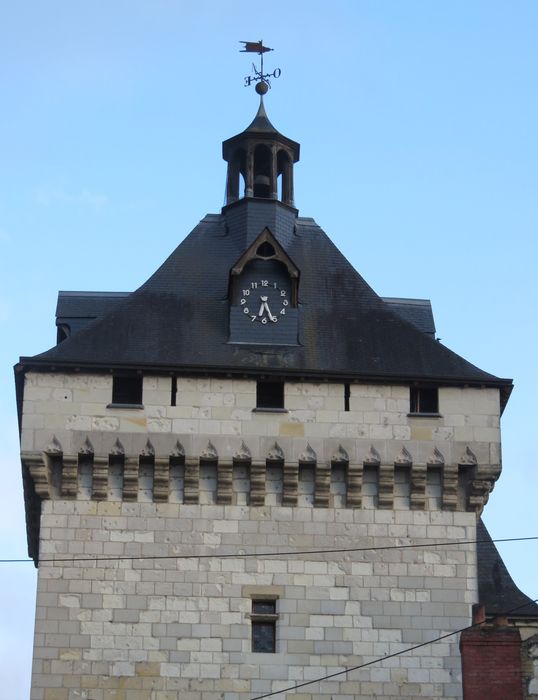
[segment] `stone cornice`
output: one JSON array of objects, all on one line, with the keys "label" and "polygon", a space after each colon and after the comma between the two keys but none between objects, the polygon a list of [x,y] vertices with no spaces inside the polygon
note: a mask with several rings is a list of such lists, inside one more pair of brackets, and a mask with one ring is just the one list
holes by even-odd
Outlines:
[{"label": "stone cornice", "polygon": [[480,514],[501,471],[500,465],[480,464],[468,445],[456,464],[445,464],[443,455],[436,447],[425,464],[415,463],[409,451],[403,446],[393,463],[384,463],[374,445],[365,453],[361,462],[351,462],[345,450],[340,445],[330,461],[320,461],[308,442],[296,460],[289,459],[277,442],[269,449],[265,460],[253,460],[248,445],[243,441],[239,449],[228,457],[219,455],[210,440],[199,455],[186,455],[179,440],[169,455],[157,454],[149,439],[139,454],[126,454],[123,445],[117,440],[110,454],[95,454],[90,440],[86,438],[77,454],[64,454],[61,445],[54,435],[44,452],[21,452],[21,459],[33,483],[36,495],[41,499],[75,499],[80,496],[80,475],[82,465],[87,465],[91,473],[91,499],[106,501],[109,497],[109,477],[113,466],[119,467],[122,479],[121,501],[135,501],[139,500],[141,467],[150,466],[153,502],[167,502],[171,491],[171,469],[181,465],[183,502],[198,503],[200,494],[200,468],[206,466],[215,468],[216,487],[215,500],[221,504],[232,504],[234,499],[233,480],[234,465],[246,467],[250,486],[250,505],[261,506],[265,505],[267,468],[276,466],[282,469],[282,504],[292,506],[298,502],[300,472],[301,468],[312,468],[314,472],[313,506],[327,509],[331,502],[331,473],[334,468],[342,467],[345,475],[345,505],[350,508],[361,507],[364,467],[377,472],[376,506],[386,510],[394,507],[396,471],[406,473],[409,486],[409,508],[417,510],[428,508],[427,486],[429,472],[440,472],[440,509],[474,511]]}]

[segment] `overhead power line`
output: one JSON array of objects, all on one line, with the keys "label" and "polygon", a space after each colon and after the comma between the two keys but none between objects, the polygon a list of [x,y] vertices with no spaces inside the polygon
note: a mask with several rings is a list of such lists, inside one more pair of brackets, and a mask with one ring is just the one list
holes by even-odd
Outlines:
[{"label": "overhead power line", "polygon": [[[443,640],[455,635],[483,624],[484,623],[478,622],[445,634],[433,639],[375,659],[356,666],[329,674],[282,689],[253,697],[251,700],[261,700],[265,698],[272,697],[284,693],[292,692],[309,685],[331,679],[361,669],[371,666],[385,660],[400,656],[418,649]],[[507,616],[529,605],[529,602],[514,608],[505,612],[504,615]],[[538,598],[531,601],[533,603],[538,602]]]},{"label": "overhead power line", "polygon": [[[343,548],[333,548],[304,550],[228,553],[217,552],[202,554],[153,555],[73,556],[47,558],[43,557],[39,559],[39,564],[63,564],[77,562],[103,562],[147,560],[161,560],[208,559],[212,558],[229,559],[299,556],[327,554],[393,550],[402,549],[425,548],[432,549],[449,546],[459,546],[492,542],[497,543],[532,541],[538,540],[538,536],[529,537],[503,538],[490,540],[486,539],[465,540],[444,542],[431,542],[408,544]],[[32,563],[32,559],[7,559],[0,559],[0,563]]]}]

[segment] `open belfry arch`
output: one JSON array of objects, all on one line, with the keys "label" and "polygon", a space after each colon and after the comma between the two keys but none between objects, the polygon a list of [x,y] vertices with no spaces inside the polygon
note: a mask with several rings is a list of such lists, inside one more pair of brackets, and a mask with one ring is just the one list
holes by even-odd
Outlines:
[{"label": "open belfry arch", "polygon": [[[376,294],[312,219],[300,216],[293,198],[293,168],[299,157],[299,144],[280,134],[270,123],[262,100],[252,125],[222,145],[228,167],[226,204],[219,214],[207,214],[155,273],[134,293],[60,292],[57,310],[58,344],[40,355],[21,358],[15,369],[21,433],[21,452],[30,554],[39,568],[32,700],[171,700],[246,700],[273,693],[292,698],[295,684],[341,673],[300,688],[297,698],[339,700],[362,697],[463,698],[459,635],[400,654],[406,649],[470,625],[473,604],[490,602],[501,586],[504,602],[519,601],[517,634],[538,617],[536,607],[517,590],[497,560],[494,545],[484,537],[477,556],[479,517],[501,472],[499,420],[513,384],[473,366],[437,341],[429,301],[383,298]],[[499,587],[483,587],[489,567],[497,567]],[[257,78],[260,94],[267,92],[263,66]],[[378,663],[347,673],[342,672],[380,659]],[[258,42],[246,50],[266,51]],[[474,637],[465,643],[476,652]]]}]

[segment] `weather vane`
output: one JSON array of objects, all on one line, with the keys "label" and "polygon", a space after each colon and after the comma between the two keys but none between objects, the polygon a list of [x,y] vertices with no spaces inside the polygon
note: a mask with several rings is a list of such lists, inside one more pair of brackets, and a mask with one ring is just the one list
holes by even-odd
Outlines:
[{"label": "weather vane", "polygon": [[264,53],[274,50],[263,45],[263,39],[257,42],[240,41],[245,47],[240,51],[247,52],[256,53],[260,55],[260,70],[257,69],[255,63],[251,64],[254,75],[249,75],[244,78],[244,86],[250,86],[253,82],[256,83],[255,88],[256,92],[261,96],[265,95],[271,86],[270,82],[270,78],[278,78],[281,74],[281,69],[277,68],[271,73],[264,73]]}]

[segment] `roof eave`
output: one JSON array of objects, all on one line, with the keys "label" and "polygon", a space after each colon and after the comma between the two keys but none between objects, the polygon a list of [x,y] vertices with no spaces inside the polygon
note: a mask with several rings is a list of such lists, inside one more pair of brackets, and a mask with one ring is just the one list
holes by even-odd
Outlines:
[{"label": "roof eave", "polygon": [[285,368],[225,367],[214,365],[164,365],[148,363],[119,363],[81,362],[22,356],[15,368],[15,372],[26,371],[33,368],[54,371],[61,369],[72,371],[110,371],[119,370],[146,371],[150,370],[159,373],[166,373],[252,375],[267,375],[304,378],[309,377],[321,378],[327,381],[340,381],[344,380],[392,383],[416,383],[461,386],[487,387],[503,389],[509,395],[513,387],[513,380],[509,378],[490,377],[476,378],[437,375],[428,377],[402,374],[365,374],[350,372]]}]

